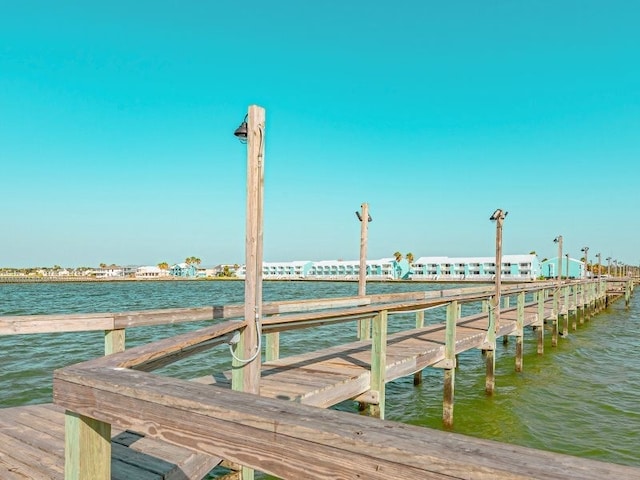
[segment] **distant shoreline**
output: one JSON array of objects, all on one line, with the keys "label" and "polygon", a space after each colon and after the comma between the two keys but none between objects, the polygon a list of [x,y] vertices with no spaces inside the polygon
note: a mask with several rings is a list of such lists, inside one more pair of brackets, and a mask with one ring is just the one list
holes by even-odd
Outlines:
[{"label": "distant shoreline", "polygon": [[[90,282],[94,283],[115,282],[182,282],[205,281],[239,281],[244,282],[244,278],[230,277],[207,277],[197,278],[175,277],[150,278],[120,277],[106,278],[84,277],[30,277],[8,276],[0,276],[0,284],[5,283],[19,284],[30,283],[85,283]],[[410,279],[406,280],[394,279],[367,279],[366,283],[435,283],[440,284],[453,283],[494,284],[490,281],[473,279],[442,279],[438,280],[430,279]],[[333,279],[311,278],[280,278],[276,279],[272,278],[264,278],[262,282],[333,282],[358,283],[358,279]],[[533,283],[537,280],[520,281],[506,281],[503,279],[502,283]]]}]

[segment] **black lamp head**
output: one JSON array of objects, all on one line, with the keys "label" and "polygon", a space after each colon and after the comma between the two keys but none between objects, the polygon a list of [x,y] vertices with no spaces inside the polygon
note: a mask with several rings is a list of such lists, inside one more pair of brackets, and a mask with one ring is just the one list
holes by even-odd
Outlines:
[{"label": "black lamp head", "polygon": [[238,128],[234,131],[234,135],[243,143],[246,143],[248,134],[248,129],[247,118],[248,116],[246,115],[243,121]]},{"label": "black lamp head", "polygon": [[508,212],[504,212],[500,209],[498,209],[491,215],[490,220],[495,221],[500,220],[504,220],[508,214]]}]

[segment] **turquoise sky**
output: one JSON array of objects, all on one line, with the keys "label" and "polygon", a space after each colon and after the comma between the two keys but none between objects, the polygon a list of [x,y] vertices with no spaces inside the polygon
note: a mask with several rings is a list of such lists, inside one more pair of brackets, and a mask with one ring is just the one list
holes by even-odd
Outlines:
[{"label": "turquoise sky", "polygon": [[194,254],[207,265],[244,262],[246,148],[232,135],[251,103],[266,107],[265,261],[358,259],[360,225],[353,212],[368,201],[374,221],[370,224],[369,258],[389,257],[397,250],[416,255],[493,255],[496,228],[488,218],[497,207],[510,211],[504,226],[504,251],[511,254],[536,251],[542,259],[557,254],[553,238],[563,234],[565,251],[579,259],[581,246],[632,265],[640,262],[637,245],[640,232],[640,2],[630,1],[334,1],[314,2],[132,1],[88,2],[3,1],[0,22],[0,152],[2,232],[0,236],[0,266],[131,264],[174,263]]}]

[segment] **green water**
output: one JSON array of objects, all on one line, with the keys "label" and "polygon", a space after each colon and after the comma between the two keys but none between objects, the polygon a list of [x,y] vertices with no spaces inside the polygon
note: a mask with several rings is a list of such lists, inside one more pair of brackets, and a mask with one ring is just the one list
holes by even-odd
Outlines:
[{"label": "green water", "polygon": [[[453,432],[622,464],[640,466],[640,303],[636,294],[627,309],[622,299],[565,338],[560,338],[558,347],[552,348],[547,334],[544,355],[538,357],[532,332],[526,331],[524,373],[514,373],[514,341],[505,346],[500,341],[496,355],[496,393],[489,398],[484,392],[484,364],[480,351],[468,351],[459,356],[460,364],[456,374],[454,423]],[[13,315],[118,311],[240,303],[244,300],[242,282],[146,282],[19,284],[0,284],[0,315]],[[51,401],[51,373],[53,369],[101,355],[103,351],[103,336],[100,332],[0,337],[0,407]],[[441,429],[442,401],[442,371],[426,369],[423,384],[414,388],[412,376],[387,385],[386,419]],[[264,289],[264,301],[357,295],[357,284],[336,282],[266,282]],[[281,356],[354,339],[354,329],[347,324],[283,334],[281,338]],[[164,369],[163,373],[187,378],[230,366],[228,350],[222,348],[202,357],[196,357]],[[127,329],[127,347],[181,333],[207,324],[199,324]],[[368,284],[368,293],[440,289],[448,286],[389,282]],[[414,323],[413,315],[393,316],[389,330],[408,328]],[[443,321],[444,310],[428,311],[427,321]],[[335,408],[356,413],[356,404],[345,402]]]}]

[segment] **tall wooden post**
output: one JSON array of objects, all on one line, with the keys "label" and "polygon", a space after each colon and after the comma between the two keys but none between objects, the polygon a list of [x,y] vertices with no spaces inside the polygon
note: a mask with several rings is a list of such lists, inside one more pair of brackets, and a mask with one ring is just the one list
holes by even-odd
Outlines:
[{"label": "tall wooden post", "polygon": [[[358,296],[366,296],[366,262],[367,254],[368,232],[368,224],[371,220],[367,203],[363,203],[361,206],[361,212],[356,212],[356,215],[360,221],[361,225],[360,244],[359,274],[358,285]],[[358,338],[361,340],[369,339],[371,330],[371,321],[369,318],[358,321]]]},{"label": "tall wooden post", "polygon": [[495,279],[495,292],[493,300],[493,307],[489,314],[489,323],[486,341],[483,350],[485,354],[486,366],[486,378],[485,391],[489,394],[493,394],[495,387],[495,350],[497,333],[500,327],[501,291],[502,257],[502,232],[504,219],[508,213],[498,208],[489,219],[496,222],[496,232]]},{"label": "tall wooden post", "polygon": [[[261,347],[262,287],[263,247],[263,208],[265,132],[265,109],[252,104],[248,109],[246,141],[247,145],[247,191],[246,204],[245,277],[244,327],[241,332],[240,339],[234,350],[236,357],[233,362],[232,385],[234,389],[256,394],[260,393]],[[241,467],[241,480],[254,480],[254,471],[246,467]]]},{"label": "tall wooden post", "polygon": [[554,302],[555,318],[553,321],[552,340],[551,345],[553,347],[557,346],[559,329],[559,324],[561,317],[561,306],[560,301],[561,295],[562,273],[562,254],[563,238],[561,234],[554,239],[554,242],[558,244],[558,250],[557,265],[558,269],[557,276],[557,283],[554,295]]},{"label": "tall wooden post", "polygon": [[500,326],[500,312],[501,290],[502,257],[502,235],[503,223],[508,212],[504,212],[500,209],[497,209],[489,219],[496,222],[496,238],[495,279],[495,290],[494,303],[495,301],[494,315],[496,333]]},{"label": "tall wooden post", "polygon": [[443,422],[445,427],[451,428],[453,424],[454,396],[455,384],[455,371],[456,365],[455,348],[456,326],[459,315],[458,305],[455,300],[447,306],[446,317],[445,345],[444,360],[433,366],[444,368],[443,409]]},{"label": "tall wooden post", "polygon": [[262,314],[262,275],[263,253],[263,206],[265,127],[265,110],[261,107],[252,104],[248,109],[247,120],[247,185],[246,218],[245,261],[246,268],[244,313],[245,324],[237,350],[237,356],[244,361],[233,370],[239,373],[238,383],[239,390],[259,394],[261,357],[259,350],[260,323]]}]

